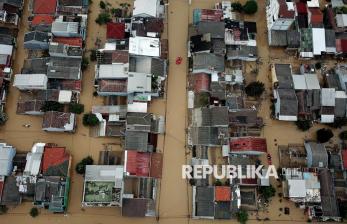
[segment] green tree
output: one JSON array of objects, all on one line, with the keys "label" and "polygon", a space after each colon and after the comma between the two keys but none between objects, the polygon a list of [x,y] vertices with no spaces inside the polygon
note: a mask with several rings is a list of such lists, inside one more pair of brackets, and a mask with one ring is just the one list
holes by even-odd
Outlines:
[{"label": "green tree", "polygon": [[275,196],[276,191],[274,187],[271,185],[269,186],[261,186],[259,190],[260,194],[267,200],[268,200],[272,197]]},{"label": "green tree", "polygon": [[340,139],[343,140],[347,140],[347,131],[342,131],[339,135]]},{"label": "green tree", "polygon": [[246,86],[245,91],[248,96],[257,97],[261,96],[262,94],[265,90],[264,83],[257,81],[253,82],[252,82]]},{"label": "green tree", "polygon": [[109,13],[100,13],[95,21],[97,24],[102,25],[107,23],[111,21],[111,17]]},{"label": "green tree", "polygon": [[111,12],[114,17],[122,17],[122,9],[118,8],[113,8],[112,7]]},{"label": "green tree", "polygon": [[243,8],[242,4],[239,2],[233,2],[231,5],[233,11],[242,12]]},{"label": "green tree", "polygon": [[86,113],[85,115],[84,113],[83,120],[83,125],[88,126],[95,126],[99,124],[99,121],[95,114],[91,113]]},{"label": "green tree", "polygon": [[58,102],[54,101],[47,101],[42,105],[41,109],[43,112],[52,111],[58,111],[60,112],[64,110],[64,105]]},{"label": "green tree", "polygon": [[321,143],[324,143],[329,141],[334,135],[331,129],[323,128],[318,130],[317,130],[316,134],[317,138],[317,141]]},{"label": "green tree", "polygon": [[8,119],[8,117],[6,113],[2,112],[0,112],[0,126],[4,125]]},{"label": "green tree", "polygon": [[321,69],[322,65],[321,62],[317,62],[315,65],[316,70],[317,69]]},{"label": "green tree", "polygon": [[222,183],[218,178],[215,182],[215,186],[222,186]]},{"label": "green tree", "polygon": [[256,13],[258,9],[258,5],[256,1],[254,0],[249,0],[244,4],[243,9],[243,11],[247,14],[252,14]]},{"label": "green tree", "polygon": [[77,173],[82,175],[86,173],[85,172],[86,165],[92,165],[94,162],[91,156],[88,156],[84,158],[78,163],[77,162],[75,169]]},{"label": "green tree", "polygon": [[94,48],[92,51],[91,49],[90,56],[90,61],[96,61],[97,59],[97,52]]},{"label": "green tree", "polygon": [[101,9],[106,9],[106,3],[104,1],[100,1],[99,5]]},{"label": "green tree", "polygon": [[82,58],[81,67],[82,71],[86,70],[88,68],[89,62],[88,58],[84,57]]},{"label": "green tree", "polygon": [[240,211],[236,213],[237,218],[238,220],[241,224],[245,224],[248,220],[248,215],[247,211],[243,210],[240,210]]},{"label": "green tree", "polygon": [[34,208],[31,208],[30,213],[29,211],[30,216],[34,218],[38,216],[39,214],[39,212],[37,208],[36,207],[32,207]]},{"label": "green tree", "polygon": [[309,130],[312,126],[312,122],[311,120],[303,119],[298,119],[300,120],[296,121],[296,124],[298,128],[299,129],[303,131],[305,131]]},{"label": "green tree", "polygon": [[84,106],[83,104],[75,103],[70,103],[69,106],[69,112],[77,114],[80,114],[84,112]]}]

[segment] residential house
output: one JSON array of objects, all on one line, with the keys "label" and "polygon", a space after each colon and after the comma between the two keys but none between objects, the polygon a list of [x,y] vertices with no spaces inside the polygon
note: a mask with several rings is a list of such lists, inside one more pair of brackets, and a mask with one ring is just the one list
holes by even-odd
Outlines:
[{"label": "residential house", "polygon": [[33,14],[37,14],[54,15],[56,12],[57,0],[34,0],[33,3],[33,7],[32,12]]},{"label": "residential house", "polygon": [[64,44],[54,42],[50,42],[49,47],[49,52],[50,56],[57,57],[76,58],[82,58],[83,51],[81,47],[77,46],[72,46]]},{"label": "residential house", "polygon": [[210,90],[210,85],[211,79],[209,74],[205,73],[198,73],[194,74],[194,80],[193,87],[194,85],[194,90],[196,93],[205,92],[209,92]]},{"label": "residential house", "polygon": [[51,31],[51,27],[54,20],[54,17],[51,15],[35,15],[30,22],[30,27],[32,31],[50,32]]},{"label": "residential house", "polygon": [[130,37],[129,40],[129,54],[139,55],[155,57],[160,57],[160,39],[158,38],[144,37],[137,36],[135,37]]},{"label": "residential house", "polygon": [[125,175],[127,176],[146,177],[157,178],[161,178],[162,174],[162,165],[163,159],[162,154],[158,153],[142,152],[138,152],[134,150],[126,150],[124,153],[124,167]]},{"label": "residential house", "polygon": [[266,140],[265,138],[251,137],[239,137],[237,138],[231,138],[229,143],[230,147],[230,153],[235,154],[258,155],[259,155],[263,154],[267,152],[267,147]]},{"label": "residential house", "polygon": [[122,203],[122,208],[121,210],[122,216],[131,217],[152,217],[156,216],[156,205],[157,199],[156,194],[158,187],[159,183],[157,179],[153,178],[148,178],[144,177],[140,178],[136,177],[124,177],[124,191]]},{"label": "residential house", "polygon": [[115,39],[113,40],[121,39],[125,39],[125,23],[118,23],[110,22],[108,23],[107,24],[107,29],[106,38],[109,40]]},{"label": "residential house", "polygon": [[54,36],[59,37],[82,37],[82,39],[85,39],[86,33],[86,27],[87,15],[85,14],[83,15],[79,15],[78,19],[79,18],[80,22],[75,22],[77,18],[69,19],[68,17],[64,16],[60,16],[52,23],[52,27],[51,31]]},{"label": "residential house", "polygon": [[321,91],[321,107],[322,105],[321,112],[321,123],[333,123],[335,118],[334,111],[335,113],[335,104],[336,106],[335,97],[336,93],[334,88],[322,88]]},{"label": "residential house", "polygon": [[193,62],[192,73],[206,73],[210,74],[214,72],[224,72],[224,57],[219,55],[217,55],[210,53],[200,53],[198,54],[194,54],[193,57]]},{"label": "residential house", "polygon": [[292,89],[276,89],[278,90],[274,90],[275,100],[276,98],[275,107],[275,115],[278,120],[291,121],[295,121],[297,120],[298,110],[298,102],[297,97],[294,90]]},{"label": "residential house", "polygon": [[32,176],[36,176],[40,173],[41,167],[41,163],[42,157],[46,144],[44,143],[35,143],[32,147],[31,152],[28,153],[26,157],[26,161],[25,168],[23,174],[25,175]]},{"label": "residential house", "polygon": [[282,182],[283,186],[283,196],[290,199],[290,200],[299,204],[314,203],[321,203],[321,196],[320,192],[321,188],[321,183],[319,182],[317,173],[308,171],[302,170],[298,168],[282,168],[282,172],[284,177],[284,181]]},{"label": "residential house", "polygon": [[68,204],[67,205],[69,190],[69,180],[64,177],[56,176],[46,176],[38,179],[35,185],[35,191],[34,200],[33,204],[38,207],[46,208],[50,211],[56,213],[62,213],[66,211]]},{"label": "residential house", "polygon": [[96,115],[99,119],[99,123],[96,127],[92,129],[91,134],[94,137],[117,137],[124,136],[125,128],[125,122],[127,110],[127,106],[125,105],[107,105],[103,106],[93,106],[92,109],[92,113]]},{"label": "residential house", "polygon": [[226,49],[227,53],[226,52],[227,58],[227,60],[235,60],[252,61],[256,61],[258,57],[257,48],[256,46],[252,46],[234,45],[228,45]]},{"label": "residential house", "polygon": [[[97,207],[101,206],[105,207],[114,206],[121,206],[122,202],[123,182],[123,174],[124,170],[123,166],[117,165],[87,165],[85,174],[84,179],[84,186],[82,202],[82,206],[89,207]],[[104,194],[98,194],[101,190]]]},{"label": "residential house", "polygon": [[36,31],[33,31],[26,33],[24,39],[24,46],[26,49],[35,50],[45,50],[49,49],[49,40],[48,33],[44,32]]},{"label": "residential house", "polygon": [[331,173],[328,169],[323,169],[319,171],[319,178],[321,186],[320,192],[321,198],[321,211],[319,215],[317,211],[315,214],[315,217],[320,220],[324,221],[333,220],[337,222],[341,220],[339,209],[337,203],[337,199],[335,195],[334,184]]},{"label": "residential house", "polygon": [[290,64],[275,64],[271,66],[271,73],[272,81],[274,88],[283,89],[292,89],[294,86],[292,74],[292,68]]},{"label": "residential house", "polygon": [[76,115],[72,113],[67,113],[54,111],[50,111],[45,113],[43,117],[42,130],[46,131],[57,132],[73,132],[75,131],[76,121]]},{"label": "residential house", "polygon": [[209,126],[214,127],[227,127],[229,126],[228,117],[228,108],[226,107],[212,107],[210,108],[197,108],[193,109],[192,114],[192,126],[197,127]]},{"label": "residential house", "polygon": [[50,57],[47,70],[47,75],[49,79],[60,79],[77,80],[81,79],[81,58],[76,58],[56,57]]},{"label": "residential house", "polygon": [[302,168],[307,167],[307,154],[304,145],[300,144],[290,144],[286,145],[280,145],[278,146],[279,160],[279,165],[280,167],[291,168]]},{"label": "residential house", "polygon": [[328,154],[324,144],[311,141],[308,141],[304,143],[304,144],[307,156],[307,167],[312,168],[310,167],[317,168],[324,168],[328,166]]},{"label": "residential house", "polygon": [[3,67],[10,67],[11,63],[12,56],[13,50],[13,46],[11,45],[4,44],[0,44],[0,66]]},{"label": "residential house", "polygon": [[196,27],[198,35],[199,34],[208,34],[208,32],[211,36],[211,38],[215,38],[224,39],[225,37],[225,23],[223,22],[210,22],[212,21],[204,22],[205,21],[198,23]]},{"label": "residential house", "polygon": [[144,17],[133,17],[131,20],[131,32],[130,30],[131,36],[133,36],[156,37],[160,37],[162,33],[164,30],[164,25],[163,20],[162,18]]},{"label": "residential house", "polygon": [[192,215],[193,219],[231,219],[231,205],[232,195],[231,188],[227,186],[205,186],[207,187],[193,186],[193,208]]},{"label": "residential house", "polygon": [[133,17],[163,17],[164,11],[164,5],[161,5],[161,2],[158,0],[136,0],[134,1],[134,5],[133,14],[132,12]]},{"label": "residential house", "polygon": [[17,87],[20,90],[42,90],[47,89],[47,83],[48,79],[46,75],[44,74],[16,74],[15,77],[14,81],[13,86]]},{"label": "residential house", "polygon": [[1,143],[0,146],[0,176],[10,176],[13,170],[13,159],[16,153],[16,149],[12,146],[5,143]]},{"label": "residential house", "polygon": [[189,132],[188,141],[190,145],[214,146],[220,146],[225,144],[225,142],[229,135],[228,132],[228,128],[222,127],[216,127],[207,126],[203,127],[190,127]]}]

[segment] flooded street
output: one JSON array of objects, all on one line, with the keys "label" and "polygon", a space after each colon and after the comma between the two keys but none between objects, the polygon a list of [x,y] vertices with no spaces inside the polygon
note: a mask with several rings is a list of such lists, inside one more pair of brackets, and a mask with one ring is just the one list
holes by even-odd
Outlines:
[{"label": "flooded street", "polygon": [[[70,198],[67,215],[49,213],[42,209],[40,215],[36,219],[29,217],[29,211],[32,206],[28,201],[15,208],[11,208],[6,215],[0,217],[0,224],[24,223],[47,224],[53,223],[80,224],[163,223],[167,224],[200,223],[238,223],[235,219],[223,221],[215,220],[195,220],[189,219],[191,212],[191,189],[189,184],[181,178],[181,165],[186,164],[190,155],[186,151],[186,127],[187,101],[186,92],[187,70],[187,46],[188,24],[192,19],[193,8],[212,8],[215,2],[221,2],[213,0],[192,0],[192,5],[189,6],[188,0],[170,0],[168,7],[168,26],[167,31],[169,42],[169,59],[170,63],[166,99],[154,99],[150,105],[150,112],[166,116],[166,134],[158,139],[159,150],[164,153],[163,176],[158,197],[158,204],[159,220],[152,218],[126,218],[121,216],[119,208],[81,208],[83,178],[74,171],[75,164],[88,155],[93,156],[94,162],[98,160],[99,151],[104,149],[106,143],[120,143],[118,138],[95,138],[89,137],[89,129],[82,125],[82,115],[78,116],[77,129],[75,134],[60,133],[49,133],[41,130],[42,117],[16,115],[16,107],[19,91],[12,86],[7,101],[6,110],[10,120],[0,130],[0,139],[16,147],[18,151],[29,151],[34,142],[52,142],[66,147],[73,156]],[[255,16],[245,17],[245,20],[256,21],[258,32],[257,40],[258,52],[264,63],[260,65],[257,79],[265,83],[267,90],[265,98],[262,102],[259,114],[264,120],[265,126],[261,135],[267,138],[268,150],[272,156],[274,165],[278,165],[277,144],[302,143],[305,138],[310,138],[314,132],[321,125],[316,125],[307,133],[298,131],[294,123],[279,122],[270,119],[270,102],[269,97],[272,92],[268,89],[271,85],[268,74],[268,64],[271,54],[267,43],[265,13],[265,1],[259,1],[259,11]],[[266,223],[276,223],[281,219],[281,223],[306,222],[303,211],[295,207],[294,203],[284,200],[280,202],[276,195],[272,201],[267,211],[258,213],[260,218],[269,217],[271,221]],[[93,0],[90,9],[86,50],[96,49],[95,43],[98,37],[104,44],[106,37],[106,27],[97,25],[95,19],[99,13],[99,0]],[[94,65],[92,62],[83,74],[83,84],[80,102],[85,105],[85,112],[91,111],[92,105],[101,105],[104,100],[100,97],[93,97]],[[14,74],[19,74],[27,54],[23,47],[24,34],[27,29],[27,21],[28,13],[26,9],[21,21],[14,64]],[[279,207],[289,207],[292,214],[279,216]],[[114,6],[124,2],[133,2],[121,0],[107,0]],[[182,65],[175,65],[175,59],[179,56],[183,57]],[[258,223],[255,218],[255,214],[251,214],[249,223]],[[22,127],[26,123],[31,123],[31,128]],[[249,71],[247,80],[254,78]],[[272,183],[278,192],[277,183]],[[25,10],[29,1],[25,0]]]}]

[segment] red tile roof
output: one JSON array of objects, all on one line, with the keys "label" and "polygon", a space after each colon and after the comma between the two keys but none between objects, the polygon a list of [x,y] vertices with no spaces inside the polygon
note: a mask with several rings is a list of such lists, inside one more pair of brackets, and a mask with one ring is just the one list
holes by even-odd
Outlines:
[{"label": "red tile roof", "polygon": [[230,187],[224,186],[216,186],[215,189],[215,201],[230,201],[231,199],[231,191]]},{"label": "red tile roof", "polygon": [[54,42],[65,44],[72,46],[77,46],[82,47],[83,42],[81,37],[54,37],[53,39],[53,43]]},{"label": "red tile roof", "polygon": [[336,48],[337,52],[342,53],[346,53],[347,51],[347,39],[336,39]]},{"label": "red tile roof", "polygon": [[230,151],[236,153],[244,153],[253,154],[266,153],[267,151],[266,139],[265,138],[251,137],[241,137],[239,138],[231,139],[230,144]]},{"label": "red tile roof", "polygon": [[342,156],[343,166],[346,171],[347,169],[347,150],[342,150]]},{"label": "red tile roof", "polygon": [[59,165],[68,160],[69,160],[70,156],[65,150],[65,147],[49,147],[51,148],[46,147],[43,154],[42,165],[42,170],[44,173],[47,172],[48,168]]},{"label": "red tile roof", "polygon": [[118,92],[122,93],[127,92],[127,80],[124,80],[121,79],[117,80],[100,80],[99,83],[99,91],[104,92]]},{"label": "red tile roof", "polygon": [[309,13],[307,11],[307,6],[306,4],[302,2],[297,2],[299,3],[296,3],[297,12],[300,14],[305,14]]},{"label": "red tile roof", "polygon": [[289,12],[288,7],[285,0],[279,0],[279,7],[280,5],[279,12],[279,17],[282,18],[294,18],[295,13],[294,10],[290,10]]},{"label": "red tile roof", "polygon": [[204,91],[206,92],[210,90],[210,75],[205,73],[199,73],[194,75],[194,89],[196,93],[199,93]]},{"label": "red tile roof", "polygon": [[139,152],[131,150],[128,150],[127,153],[126,172],[127,172],[131,175],[142,177],[148,177],[161,178],[162,172],[162,154],[158,153],[153,153]]},{"label": "red tile roof", "polygon": [[111,23],[107,23],[107,39],[124,39],[125,37],[125,23],[113,23],[109,22]]},{"label": "red tile roof", "polygon": [[322,24],[323,22],[323,14],[320,10],[319,8],[309,8],[309,10],[311,13],[311,24]]},{"label": "red tile roof", "polygon": [[221,21],[223,16],[223,11],[218,9],[219,10],[209,9],[201,9],[201,21]]},{"label": "red tile roof", "polygon": [[34,6],[33,13],[36,14],[54,14],[56,11],[57,0],[35,0],[34,2]]},{"label": "red tile roof", "polygon": [[40,24],[48,25],[52,24],[54,20],[54,17],[50,15],[35,15],[31,23],[33,25],[42,25]]}]

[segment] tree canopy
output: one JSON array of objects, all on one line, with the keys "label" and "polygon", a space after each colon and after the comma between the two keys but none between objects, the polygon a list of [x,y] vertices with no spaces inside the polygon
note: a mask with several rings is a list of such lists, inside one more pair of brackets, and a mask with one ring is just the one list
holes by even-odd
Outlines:
[{"label": "tree canopy", "polygon": [[316,134],[317,138],[317,141],[321,143],[324,143],[329,141],[334,135],[331,129],[323,128],[318,130],[317,130]]},{"label": "tree canopy", "polygon": [[88,113],[84,114],[83,119],[83,125],[88,126],[95,126],[100,123],[99,122],[99,121],[95,114],[94,114],[90,112],[91,113]]},{"label": "tree canopy", "polygon": [[85,172],[86,165],[92,165],[94,162],[92,158],[93,157],[87,156],[78,163],[76,165],[75,169],[77,173],[82,175],[86,173]]},{"label": "tree canopy", "polygon": [[265,90],[264,83],[257,81],[253,82],[252,82],[246,86],[245,91],[248,96],[257,97],[261,96],[262,94]]},{"label": "tree canopy", "polygon": [[252,14],[256,13],[258,9],[258,5],[256,1],[254,0],[249,0],[244,4],[243,9],[243,11],[247,14]]}]

